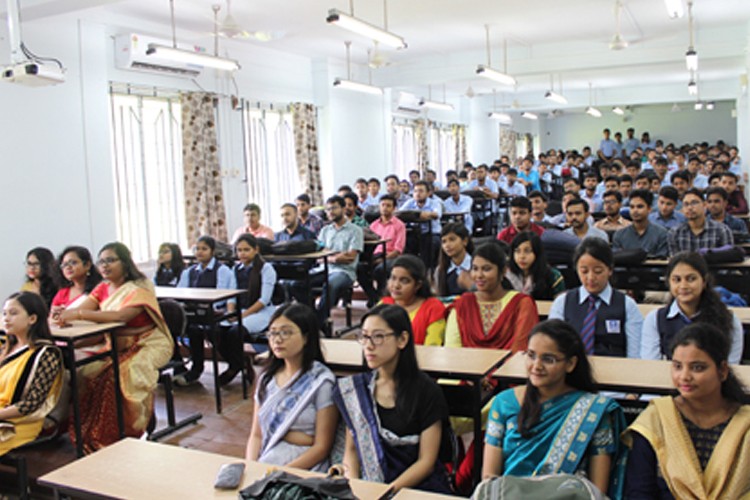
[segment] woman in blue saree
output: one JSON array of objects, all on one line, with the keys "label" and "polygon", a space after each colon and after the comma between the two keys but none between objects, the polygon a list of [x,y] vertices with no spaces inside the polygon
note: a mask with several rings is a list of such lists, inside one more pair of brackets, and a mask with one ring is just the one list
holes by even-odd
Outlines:
[{"label": "woman in blue saree", "polygon": [[417,362],[410,320],[406,310],[397,305],[378,305],[364,316],[361,330],[358,335],[366,364],[371,371],[339,380],[333,396],[347,426],[343,473],[348,477],[390,484],[393,493],[406,487],[449,494],[450,489],[445,469],[438,457],[444,428],[447,428],[447,406],[441,389],[427,375],[420,371]]},{"label": "woman in blue saree", "polygon": [[293,304],[277,309],[271,319],[268,334],[270,352],[268,367],[259,379],[255,399],[255,411],[251,434],[247,445],[246,458],[264,463],[289,466],[325,472],[329,465],[328,458],[333,445],[338,415],[332,396],[335,378],[331,371],[324,365],[320,347],[317,317],[310,307],[300,304]]},{"label": "woman in blue saree", "polygon": [[539,323],[530,333],[526,359],[528,379],[525,385],[504,391],[496,396],[491,407],[485,440],[483,478],[501,475],[532,476],[562,473],[583,475],[612,498],[621,498],[624,473],[624,456],[621,451],[619,436],[625,426],[623,412],[617,403],[608,398],[595,394],[595,384],[580,336],[570,325],[560,320],[550,320]]}]

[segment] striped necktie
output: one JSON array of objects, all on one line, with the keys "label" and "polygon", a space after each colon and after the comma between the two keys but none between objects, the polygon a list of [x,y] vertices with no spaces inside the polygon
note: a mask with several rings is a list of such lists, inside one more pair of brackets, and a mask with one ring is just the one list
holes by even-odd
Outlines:
[{"label": "striped necktie", "polygon": [[599,300],[599,297],[594,295],[589,295],[588,300],[588,307],[581,331],[581,335],[586,353],[590,355],[594,353],[594,342],[596,323],[597,304]]}]

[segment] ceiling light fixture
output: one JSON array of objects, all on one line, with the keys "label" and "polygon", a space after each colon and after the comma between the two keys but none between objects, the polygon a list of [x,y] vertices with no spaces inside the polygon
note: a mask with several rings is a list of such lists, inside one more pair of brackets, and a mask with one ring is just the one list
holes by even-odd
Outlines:
[{"label": "ceiling light fixture", "polygon": [[562,81],[560,75],[560,93],[554,92],[554,82],[553,77],[554,76],[550,75],[550,90],[545,93],[545,99],[561,104],[567,104],[568,100],[562,94]]},{"label": "ceiling light fixture", "polygon": [[703,102],[699,101],[698,101],[694,104],[694,109],[697,111],[699,111],[703,109]]},{"label": "ceiling light fixture", "polygon": [[715,109],[715,104],[712,100],[712,102],[708,102],[705,104],[706,110],[711,111]]},{"label": "ceiling light fixture", "polygon": [[504,40],[504,57],[503,72],[499,71],[491,67],[491,59],[490,38],[489,25],[485,25],[486,35],[487,65],[479,64],[476,70],[476,74],[509,86],[514,85],[517,83],[515,79],[507,73],[507,40]]},{"label": "ceiling light fixture", "polygon": [[489,118],[496,120],[503,124],[512,125],[512,118],[509,114],[500,112],[491,112],[488,114]]},{"label": "ceiling light fixture", "polygon": [[446,95],[445,85],[443,85],[443,101],[433,101],[431,95],[431,85],[428,85],[428,98],[426,99],[422,98],[419,102],[420,107],[448,111],[452,111],[454,108],[454,106],[446,102],[445,93]]},{"label": "ceiling light fixture", "polygon": [[534,113],[530,112],[523,112],[521,115],[521,117],[531,120],[538,120],[538,115]]},{"label": "ceiling light fixture", "polygon": [[365,93],[376,95],[383,95],[383,89],[372,85],[358,82],[351,80],[351,62],[350,51],[351,41],[345,41],[347,65],[347,79],[335,78],[332,86],[344,89]]},{"label": "ceiling light fixture", "polygon": [[330,9],[326,20],[329,24],[333,24],[370,39],[397,49],[403,49],[408,48],[404,38],[388,31],[387,17],[387,5],[386,0],[383,1],[384,9],[384,29],[354,17],[353,0],[350,0],[350,13],[348,14],[342,12],[337,9]]},{"label": "ceiling light fixture", "polygon": [[622,116],[625,114],[625,111],[621,108],[618,106],[616,106],[612,108],[612,112],[615,114]]},{"label": "ceiling light fixture", "polygon": [[170,0],[170,10],[172,30],[172,47],[153,43],[149,44],[146,53],[148,55],[154,55],[164,59],[227,71],[234,71],[240,69],[239,63],[235,60],[218,56],[218,41],[216,44],[215,55],[211,55],[203,52],[190,51],[177,48],[174,9],[174,0]]},{"label": "ceiling light fixture", "polygon": [[698,71],[698,55],[694,48],[694,21],[692,11],[693,2],[688,0],[689,33],[689,46],[685,56],[686,66],[689,71]]},{"label": "ceiling light fixture", "polygon": [[688,92],[690,96],[696,96],[698,93],[698,89],[697,84],[694,79],[691,79],[689,83],[688,84]]},{"label": "ceiling light fixture", "polygon": [[591,116],[598,118],[602,117],[602,112],[592,105],[592,84],[593,83],[589,82],[589,105],[586,109],[585,112]]},{"label": "ceiling light fixture", "polygon": [[669,18],[673,19],[682,18],[684,14],[683,4],[683,0],[665,0],[665,4]]}]

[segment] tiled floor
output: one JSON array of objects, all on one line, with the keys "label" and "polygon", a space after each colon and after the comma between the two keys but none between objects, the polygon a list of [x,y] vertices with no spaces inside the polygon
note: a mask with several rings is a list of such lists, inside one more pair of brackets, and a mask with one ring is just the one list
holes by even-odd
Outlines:
[{"label": "tiled floor", "polygon": [[[239,374],[234,381],[222,390],[223,414],[216,414],[211,363],[206,363],[206,370],[201,378],[201,384],[183,388],[178,386],[174,390],[176,411],[178,420],[196,412],[203,413],[203,418],[196,424],[185,428],[161,440],[162,443],[192,448],[237,457],[244,457],[245,447],[252,423],[252,392],[247,400],[243,400],[241,379]],[[52,498],[51,491],[36,487],[34,479],[74,460],[76,454],[66,435],[51,443],[40,445],[23,451],[28,463],[32,486],[33,498]],[[7,498],[15,498],[15,477],[11,469],[0,465],[0,500]],[[163,388],[159,385],[156,395],[157,429],[166,423],[166,414]],[[335,329],[343,328],[345,324],[344,310],[335,310],[333,316]],[[356,323],[363,314],[365,306],[363,302],[354,301],[353,318]]]}]

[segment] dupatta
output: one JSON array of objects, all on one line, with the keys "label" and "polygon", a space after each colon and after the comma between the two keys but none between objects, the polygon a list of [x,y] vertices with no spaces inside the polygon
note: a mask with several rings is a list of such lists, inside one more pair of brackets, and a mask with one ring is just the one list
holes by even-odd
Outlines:
[{"label": "dupatta", "polygon": [[668,396],[652,400],[649,406],[628,429],[623,438],[629,447],[632,443],[629,432],[637,432],[647,440],[656,454],[661,474],[675,498],[716,500],[727,498],[750,498],[750,414],[750,406],[742,405],[728,423],[714,449],[705,470],[701,470],[701,466],[689,435],[672,397]]},{"label": "dupatta", "polygon": [[[415,345],[424,345],[427,335],[427,330],[430,325],[435,322],[445,318],[445,307],[441,301],[434,297],[428,297],[420,306],[415,315],[412,321],[412,327]],[[384,304],[395,304],[393,297],[384,297],[381,302]]]}]

